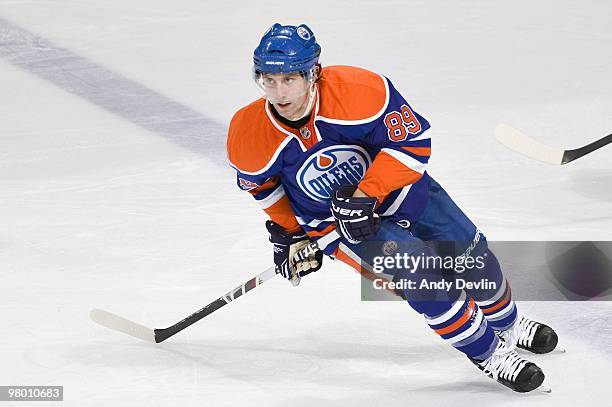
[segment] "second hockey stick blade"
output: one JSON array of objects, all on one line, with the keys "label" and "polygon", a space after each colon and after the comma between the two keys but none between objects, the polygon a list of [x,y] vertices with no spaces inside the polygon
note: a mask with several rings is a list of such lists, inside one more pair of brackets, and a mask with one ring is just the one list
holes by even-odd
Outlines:
[{"label": "second hockey stick blade", "polygon": [[498,141],[507,147],[530,158],[547,163],[557,165],[563,165],[582,157],[608,144],[612,143],[612,134],[608,135],[585,146],[576,149],[564,150],[560,148],[556,148],[545,145],[506,124],[499,124],[495,130],[495,136]]}]

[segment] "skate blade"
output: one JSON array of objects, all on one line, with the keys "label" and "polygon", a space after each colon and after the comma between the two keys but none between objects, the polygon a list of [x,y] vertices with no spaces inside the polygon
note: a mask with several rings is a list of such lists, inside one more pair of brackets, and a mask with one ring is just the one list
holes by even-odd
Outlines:
[{"label": "skate blade", "polygon": [[536,389],[541,392],[546,394],[550,394],[552,393],[552,389],[549,387],[543,384]]},{"label": "skate blade", "polygon": [[525,354],[539,355],[543,355],[560,354],[567,353],[567,351],[565,348],[557,346],[556,348],[552,350],[547,353],[539,353],[531,352],[525,349],[516,346],[512,348],[512,349]]}]

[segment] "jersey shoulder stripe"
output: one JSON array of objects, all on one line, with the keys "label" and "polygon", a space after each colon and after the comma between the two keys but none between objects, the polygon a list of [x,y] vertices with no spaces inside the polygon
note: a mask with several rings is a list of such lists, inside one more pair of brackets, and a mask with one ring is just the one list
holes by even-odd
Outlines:
[{"label": "jersey shoulder stripe", "polygon": [[386,78],[373,72],[360,68],[348,66],[330,66],[322,69],[322,73],[319,82],[321,98],[319,109],[316,119],[335,124],[342,124],[351,125],[368,123],[381,116],[386,109],[389,102],[389,88]]}]

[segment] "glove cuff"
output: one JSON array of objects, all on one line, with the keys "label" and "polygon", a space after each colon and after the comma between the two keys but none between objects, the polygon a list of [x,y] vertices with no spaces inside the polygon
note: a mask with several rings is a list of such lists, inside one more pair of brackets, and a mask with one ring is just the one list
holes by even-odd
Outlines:
[{"label": "glove cuff", "polygon": [[336,199],[340,201],[345,202],[349,204],[354,204],[367,205],[372,207],[373,211],[378,202],[377,197],[353,197],[354,193],[358,186],[340,186],[335,192]]},{"label": "glove cuff", "polygon": [[287,244],[292,244],[298,241],[308,239],[308,237],[302,229],[295,232],[288,232],[281,226],[277,223],[270,220],[268,220],[264,223],[270,235],[270,242],[282,243]]}]

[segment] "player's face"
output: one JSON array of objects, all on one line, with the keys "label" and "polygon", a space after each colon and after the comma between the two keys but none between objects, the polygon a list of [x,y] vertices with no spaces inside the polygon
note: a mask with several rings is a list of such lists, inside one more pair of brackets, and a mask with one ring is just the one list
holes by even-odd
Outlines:
[{"label": "player's face", "polygon": [[272,103],[278,113],[289,120],[297,120],[305,114],[304,110],[307,108],[309,100],[309,91],[310,83],[304,76],[299,73],[291,73],[287,74],[262,74],[261,83],[267,99]]}]

